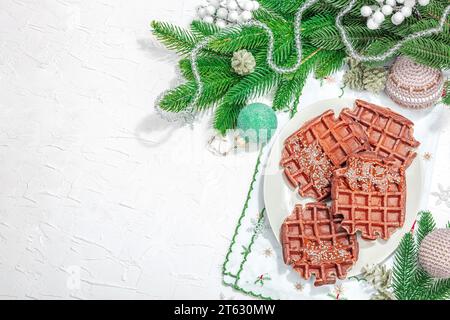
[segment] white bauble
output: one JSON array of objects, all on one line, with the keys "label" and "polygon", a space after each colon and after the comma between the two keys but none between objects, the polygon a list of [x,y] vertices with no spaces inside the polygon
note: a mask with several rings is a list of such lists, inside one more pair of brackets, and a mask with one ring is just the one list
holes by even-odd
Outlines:
[{"label": "white bauble", "polygon": [[203,20],[204,22],[209,23],[214,23],[214,18],[211,16],[208,15],[204,17]]},{"label": "white bauble", "polygon": [[388,16],[392,14],[393,10],[392,6],[388,5],[384,5],[381,9],[382,13],[386,16]]},{"label": "white bauble", "polygon": [[412,11],[411,7],[404,6],[401,10],[400,12],[402,13],[404,17],[408,17],[411,16],[412,12]]},{"label": "white bauble", "polygon": [[392,14],[391,20],[394,25],[399,25],[403,22],[405,18],[401,12],[396,12],[393,16]]},{"label": "white bauble", "polygon": [[385,18],[384,14],[380,11],[376,11],[373,15],[372,18],[378,25],[382,23],[385,19]]},{"label": "white bauble", "polygon": [[230,10],[234,10],[238,9],[238,5],[236,1],[234,0],[228,0],[228,4],[227,2],[228,8]]},{"label": "white bauble", "polygon": [[361,7],[361,14],[363,17],[367,17],[371,16],[372,12],[372,8],[366,5],[366,6]]},{"label": "white bauble", "polygon": [[418,0],[419,5],[423,6],[427,6],[429,4],[430,0]]},{"label": "white bauble", "polygon": [[216,9],[219,8],[220,4],[220,1],[218,0],[208,0],[209,4],[210,5],[216,8]]},{"label": "white bauble", "polygon": [[249,11],[243,11],[240,16],[243,22],[244,21],[248,21],[252,19],[253,17],[252,13]]},{"label": "white bauble", "polygon": [[388,5],[392,7],[394,7],[396,4],[396,0],[386,0],[386,5]]},{"label": "white bauble", "polygon": [[201,19],[205,17],[207,14],[205,7],[199,7],[197,13],[199,18],[201,18]]},{"label": "white bauble", "polygon": [[367,21],[367,25],[368,29],[373,30],[375,30],[379,28],[379,24],[376,22],[375,21],[373,18],[369,18]]},{"label": "white bauble", "polygon": [[223,19],[227,19],[228,15],[228,10],[225,8],[220,8],[218,9],[216,14],[218,18]]},{"label": "white bauble", "polygon": [[237,11],[233,10],[234,11],[229,11],[228,17],[228,21],[233,22],[237,22],[237,21],[239,17],[239,13]]},{"label": "white bauble", "polygon": [[216,12],[216,8],[214,6],[210,5],[209,4],[206,8],[206,11],[208,15],[214,15]]},{"label": "white bauble", "polygon": [[254,9],[253,10],[255,11],[259,9],[260,7],[260,5],[258,1],[252,1]]},{"label": "white bauble", "polygon": [[399,4],[403,4],[405,0],[397,0],[395,1]]},{"label": "white bauble", "polygon": [[406,6],[412,8],[416,5],[416,0],[405,0],[404,2],[404,6]]},{"label": "white bauble", "polygon": [[215,23],[217,27],[221,28],[225,28],[227,26],[227,22],[226,21],[221,19],[217,19]]}]

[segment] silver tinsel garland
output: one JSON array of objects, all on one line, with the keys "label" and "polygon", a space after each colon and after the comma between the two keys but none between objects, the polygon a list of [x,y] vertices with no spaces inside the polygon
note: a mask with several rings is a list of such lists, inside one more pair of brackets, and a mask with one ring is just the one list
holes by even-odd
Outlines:
[{"label": "silver tinsel garland", "polygon": [[[234,29],[240,29],[251,26],[263,29],[267,34],[269,41],[267,52],[267,62],[270,68],[275,72],[279,74],[291,73],[297,71],[300,67],[302,63],[302,49],[301,26],[303,12],[316,3],[321,0],[308,0],[300,7],[295,16],[294,29],[295,46],[297,57],[296,63],[291,67],[282,67],[277,65],[274,61],[275,36],[271,29],[264,23],[257,21],[250,21],[242,23],[232,27],[222,29],[219,34],[227,32]],[[450,5],[446,7],[437,27],[414,33],[406,37],[384,53],[379,55],[371,56],[366,56],[362,55],[356,51],[348,38],[348,36],[342,24],[342,19],[356,4],[357,0],[351,0],[348,5],[338,15],[336,19],[336,26],[341,36],[342,41],[347,49],[349,55],[358,61],[367,62],[384,61],[395,53],[407,42],[411,40],[430,35],[439,33],[443,31],[445,22],[450,12]],[[195,46],[190,55],[190,60],[194,77],[197,85],[197,90],[194,97],[188,106],[183,112],[175,113],[162,110],[159,106],[159,98],[155,103],[155,107],[159,114],[165,119],[169,121],[176,121],[180,120],[186,123],[192,123],[185,120],[193,121],[195,118],[195,107],[203,91],[203,85],[200,74],[198,70],[197,59],[198,53],[207,46],[207,45],[216,35],[207,37]]]}]

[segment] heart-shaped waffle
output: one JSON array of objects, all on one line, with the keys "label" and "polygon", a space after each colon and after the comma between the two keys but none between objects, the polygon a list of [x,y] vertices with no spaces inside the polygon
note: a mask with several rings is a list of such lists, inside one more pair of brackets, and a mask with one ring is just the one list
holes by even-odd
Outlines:
[{"label": "heart-shaped waffle", "polygon": [[323,203],[309,203],[304,207],[298,204],[291,215],[286,218],[281,228],[281,241],[283,249],[283,254],[285,263],[292,266],[304,279],[309,279],[313,274],[315,277],[314,286],[336,283],[337,278],[345,279],[348,271],[354,264],[358,257],[359,248],[356,236],[348,234],[340,225],[340,219],[332,216],[329,208]]},{"label": "heart-shaped waffle", "polygon": [[373,152],[366,152],[349,157],[347,167],[339,169],[334,172],[332,183],[332,215],[342,219],[342,227],[352,235],[360,230],[362,238],[369,240],[380,238],[387,240],[395,230],[403,226],[405,219],[406,197],[406,185],[405,170],[403,166],[394,165],[394,161],[386,158],[382,158]]},{"label": "heart-shaped waffle", "polygon": [[299,187],[299,192],[302,197],[310,197],[321,200],[329,196],[331,188],[330,183],[333,171],[343,165],[351,154],[370,149],[367,135],[364,131],[362,126],[356,122],[351,117],[342,114],[336,119],[333,110],[329,110],[321,115],[307,122],[298,130],[288,138],[286,139],[280,164],[284,169],[285,175],[290,184],[294,187]]},{"label": "heart-shaped waffle", "polygon": [[356,105],[353,110],[347,109],[342,110],[342,114],[350,117],[362,125],[367,133],[372,150],[382,157],[389,157],[395,160],[395,165],[402,165],[407,168],[412,162],[417,155],[414,151],[420,144],[414,137],[414,124],[413,122],[388,108],[381,107],[361,100],[356,100]]}]

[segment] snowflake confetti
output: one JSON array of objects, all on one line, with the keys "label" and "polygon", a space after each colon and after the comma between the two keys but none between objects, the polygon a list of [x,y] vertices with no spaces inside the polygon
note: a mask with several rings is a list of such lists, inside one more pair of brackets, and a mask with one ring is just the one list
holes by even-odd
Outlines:
[{"label": "snowflake confetti", "polygon": [[295,284],[294,287],[296,290],[302,292],[304,289],[304,285],[299,282]]},{"label": "snowflake confetti", "polygon": [[263,255],[266,257],[271,257],[273,254],[273,252],[271,248],[268,248],[263,251]]},{"label": "snowflake confetti", "polygon": [[449,186],[446,190],[441,184],[438,184],[438,186],[439,192],[436,192],[430,193],[434,196],[438,198],[436,201],[436,205],[439,206],[437,205],[445,204],[449,209],[450,207],[450,188]]},{"label": "snowflake confetti", "polygon": [[424,160],[427,160],[428,161],[432,159],[432,154],[428,152],[425,152],[423,156]]}]

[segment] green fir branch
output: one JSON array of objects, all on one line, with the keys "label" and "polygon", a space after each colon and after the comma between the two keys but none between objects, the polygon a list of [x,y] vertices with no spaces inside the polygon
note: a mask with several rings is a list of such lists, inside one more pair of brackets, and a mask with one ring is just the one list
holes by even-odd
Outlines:
[{"label": "green fir branch", "polygon": [[173,50],[180,54],[185,55],[189,53],[194,48],[197,43],[197,40],[193,34],[189,31],[172,24],[164,22],[153,21],[151,24],[153,34],[165,45],[168,49]]},{"label": "green fir branch", "polygon": [[416,61],[427,65],[433,67],[440,69],[450,69],[450,46],[444,43],[438,42],[431,39],[424,38],[422,39],[418,39],[405,43],[400,50],[400,52],[408,56]]},{"label": "green fir branch", "polygon": [[411,300],[428,300],[429,288],[434,284],[434,279],[424,270],[419,266],[418,266],[411,284]]},{"label": "green fir branch", "polygon": [[214,24],[198,20],[195,20],[191,23],[190,28],[192,34],[198,38],[203,38],[214,35],[214,34],[218,33],[221,29]]},{"label": "green fir branch", "polygon": [[[347,4],[348,0],[324,0],[314,5],[304,13],[301,29],[303,42],[303,59],[313,52],[318,50],[314,57],[294,73],[281,76],[270,69],[266,60],[267,48],[269,44],[266,32],[259,27],[236,27],[223,30],[214,25],[200,21],[192,21],[189,31],[169,23],[153,21],[151,25],[153,33],[166,47],[183,55],[188,55],[199,42],[206,37],[212,37],[206,48],[202,50],[198,60],[198,67],[204,88],[196,107],[200,109],[217,105],[214,126],[222,132],[234,127],[240,110],[251,99],[265,94],[276,88],[273,109],[280,110],[289,108],[298,101],[309,74],[313,71],[316,78],[326,77],[342,67],[345,55],[344,46],[335,25],[335,19],[338,12]],[[407,35],[436,25],[448,0],[434,0],[427,6],[419,8],[420,17],[414,15],[405,20],[403,24],[395,27],[388,21],[382,25],[382,29],[373,31],[366,28],[365,19],[361,17],[359,11],[362,3],[358,3],[343,21],[351,41],[358,52],[370,55],[382,54]],[[300,6],[305,0],[280,1],[276,0],[260,0],[261,8],[253,14],[256,19],[267,24],[275,35],[274,58],[276,64],[286,67],[294,65],[296,58],[293,28],[294,16]],[[448,37],[450,26],[447,22],[444,33],[408,42],[387,61],[399,55],[406,55],[420,63],[443,69],[450,69],[450,37]],[[179,64],[182,75],[186,78],[187,82],[168,92],[162,99],[160,105],[164,110],[178,112],[183,110],[193,101],[197,88],[189,60],[183,58]],[[253,53],[257,61],[256,69],[251,75],[239,76],[231,70],[231,55],[240,49],[246,49]],[[441,100],[450,105],[450,93]],[[370,4],[376,0],[367,0],[364,4]]]},{"label": "green fir branch", "polygon": [[[329,50],[335,50],[344,49],[345,46],[341,40],[340,34],[335,25],[330,26],[326,26],[317,30],[312,32],[307,38],[310,43],[317,47],[322,48]],[[363,26],[358,26],[354,25],[345,27],[349,39],[356,48],[364,47],[378,39],[385,39],[387,35],[380,30],[370,30]]]},{"label": "green fir branch", "polygon": [[[232,71],[231,64],[231,59],[227,57],[223,57],[211,55],[206,56],[202,56],[197,59],[197,64],[200,75],[203,79],[208,80],[212,80],[224,77],[228,78],[237,77],[237,75]],[[194,76],[192,72],[192,67],[190,59],[183,59],[179,61],[179,67],[182,74],[187,80],[194,80]]]},{"label": "green fir branch", "polygon": [[424,211],[420,213],[420,219],[418,223],[418,227],[416,235],[417,245],[420,245],[424,238],[433,231],[436,227],[436,225],[433,217],[430,211]]},{"label": "green fir branch", "polygon": [[197,88],[195,82],[191,81],[177,87],[173,89],[168,91],[162,98],[159,102],[159,107],[166,111],[175,112],[179,112],[185,109],[189,105],[193,98],[195,94]]},{"label": "green fir branch", "polygon": [[214,122],[213,124],[215,129],[217,129],[221,134],[225,134],[227,130],[234,128],[236,125],[238,116],[240,111],[245,105],[245,103],[237,104],[230,102],[224,102],[217,107],[215,111]]},{"label": "green fir branch", "polygon": [[285,76],[276,90],[273,102],[273,110],[282,110],[291,109],[293,103],[297,101],[301,94],[309,74],[311,73],[314,67],[315,63],[321,59],[321,50],[309,47],[303,52],[303,59],[301,67],[295,73]]},{"label": "green fir branch", "polygon": [[345,51],[341,50],[337,51],[333,51],[323,50],[321,53],[321,58],[316,62],[315,71],[315,77],[318,79],[322,79],[332,74],[341,69],[345,62],[346,55]]},{"label": "green fir branch", "polygon": [[412,299],[414,290],[413,285],[414,275],[416,270],[417,258],[415,242],[411,233],[407,233],[402,239],[395,255],[395,261],[393,269],[393,286],[396,298],[399,300],[408,300]]},{"label": "green fir branch", "polygon": [[435,280],[428,292],[427,297],[426,295],[427,300],[442,300],[449,299],[450,297],[450,279],[437,279],[439,280]]}]

